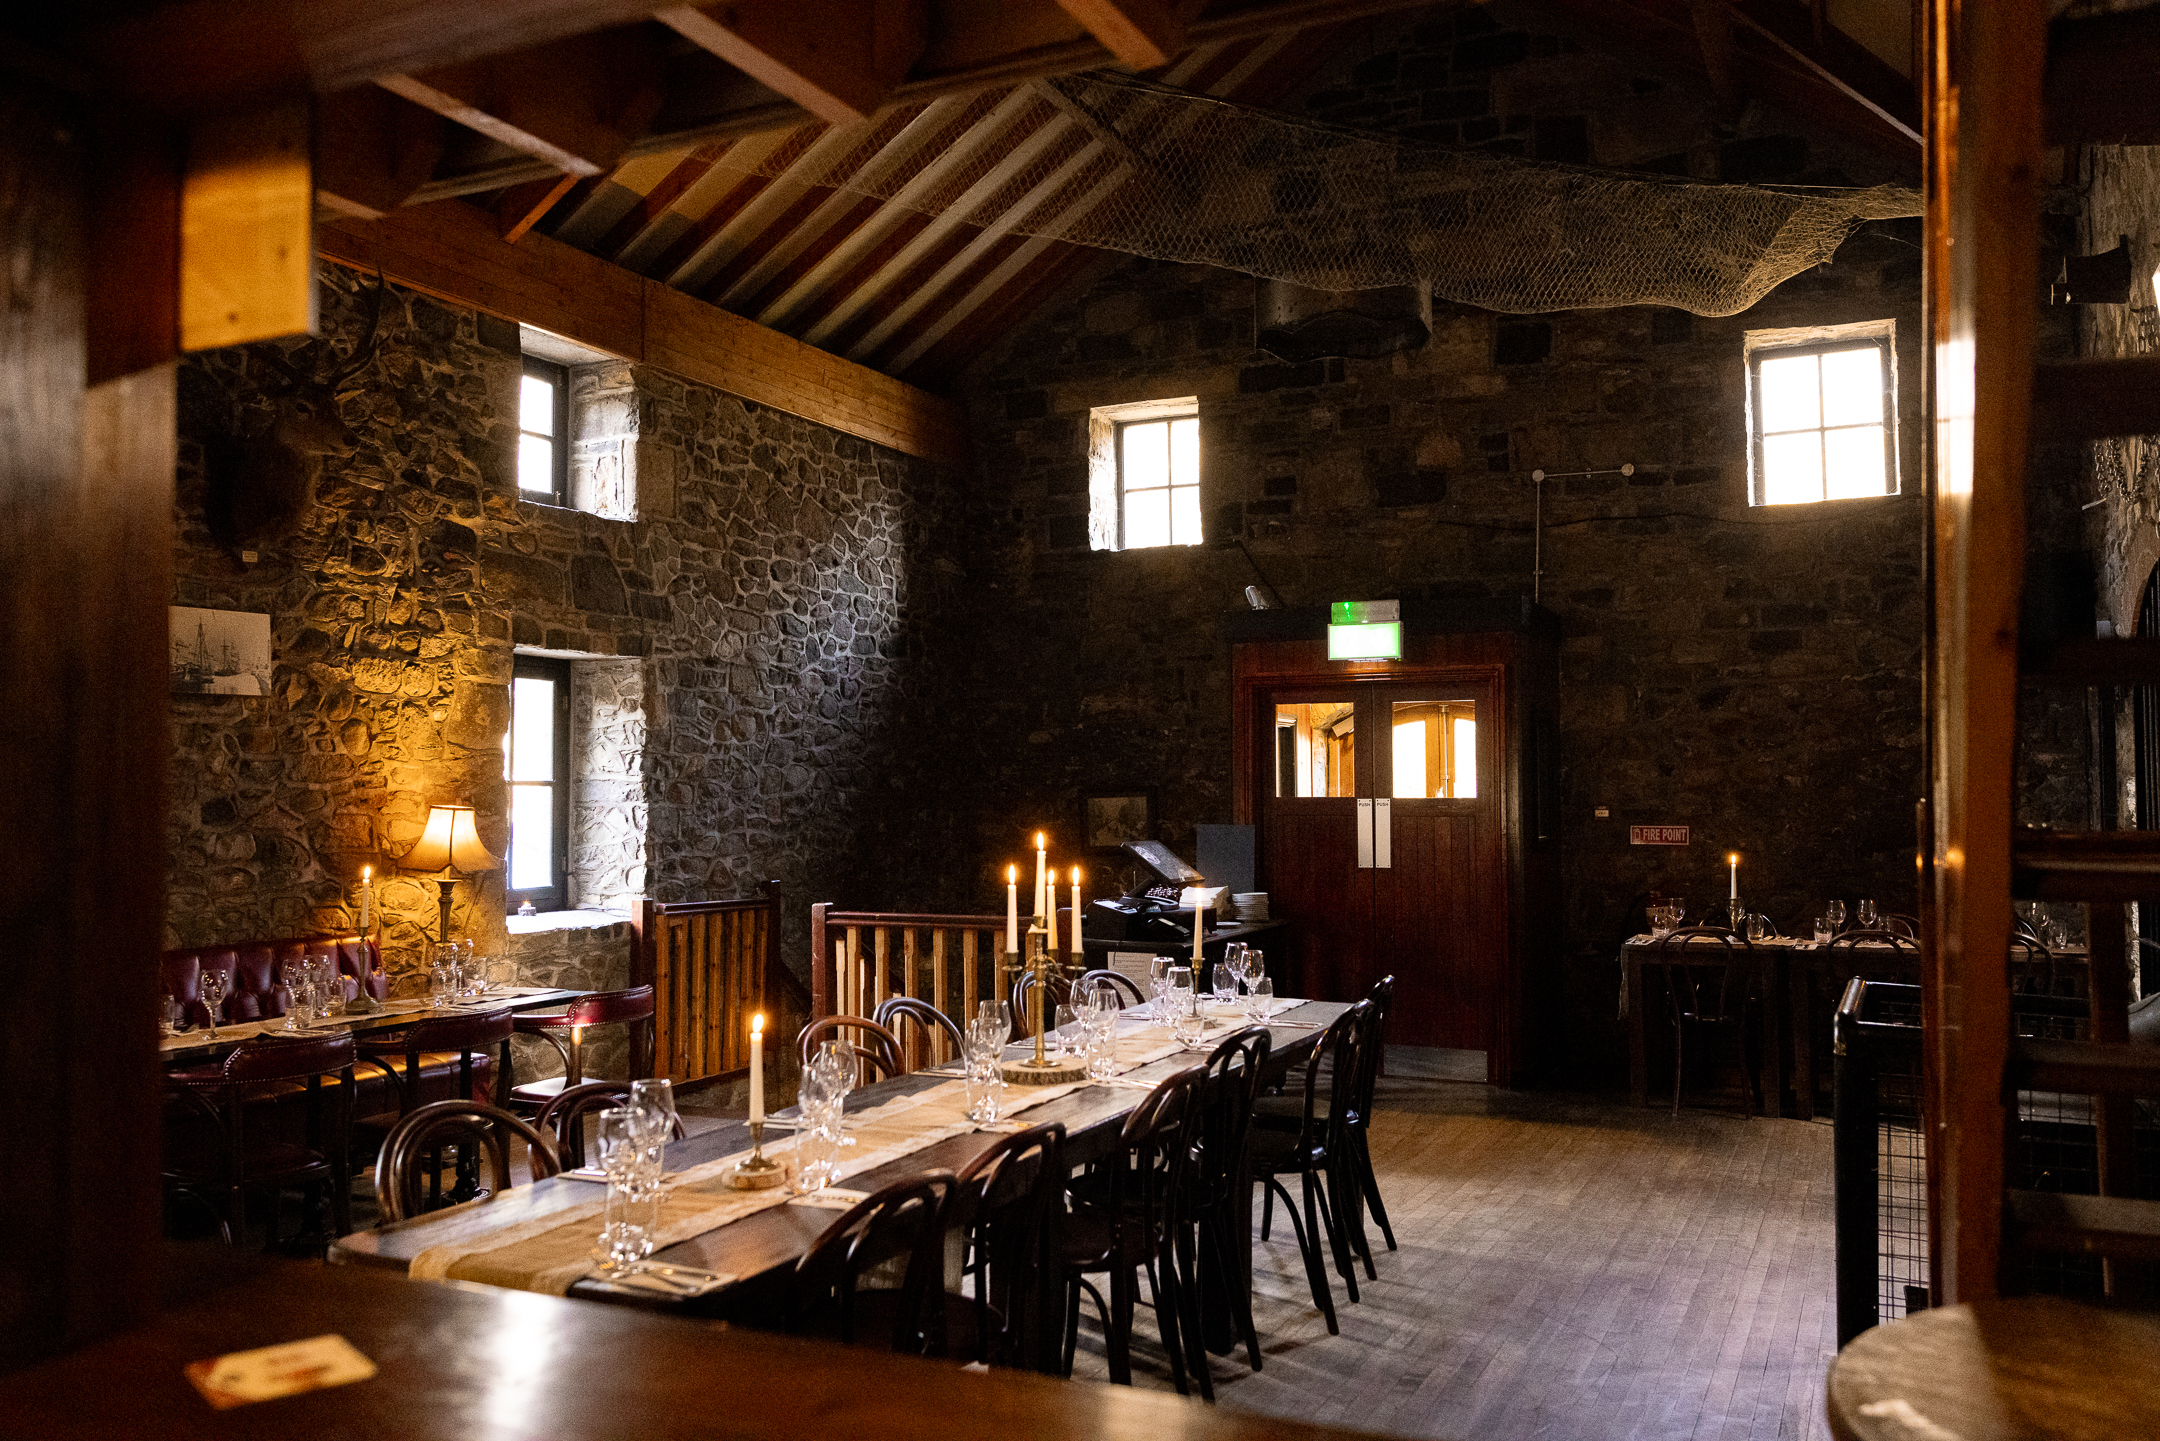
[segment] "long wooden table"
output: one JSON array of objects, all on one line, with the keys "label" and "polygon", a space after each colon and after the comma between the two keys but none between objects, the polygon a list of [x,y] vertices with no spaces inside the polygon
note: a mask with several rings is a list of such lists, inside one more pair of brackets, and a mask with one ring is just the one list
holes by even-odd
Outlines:
[{"label": "long wooden table", "polygon": [[[838,1214],[812,1205],[782,1204],[739,1219],[656,1253],[655,1260],[734,1275],[738,1282],[698,1298],[676,1298],[584,1281],[572,1286],[570,1296],[702,1317],[770,1324],[793,1265]],[[328,1259],[339,1264],[406,1271],[416,1256],[433,1246],[463,1242],[588,1203],[599,1194],[595,1183],[558,1176],[479,1202],[344,1236],[331,1245]],[[1124,1118],[1147,1093],[1129,1087],[1089,1086],[1019,1113],[1028,1124],[1063,1123],[1067,1129],[1065,1159],[1076,1168],[1112,1150]],[[1000,1139],[996,1133],[976,1131],[939,1142],[846,1180],[845,1186],[866,1191],[929,1169],[959,1169]],[[1268,1072],[1277,1078],[1309,1056],[1325,1025],[1348,1008],[1338,1002],[1306,1002],[1282,1012],[1273,1027]],[[750,1145],[747,1123],[732,1122],[671,1144],[667,1164],[677,1170],[727,1156]],[[850,1112],[950,1081],[953,1077],[919,1073],[860,1088],[847,1098]],[[1196,1049],[1127,1072],[1124,1079],[1158,1081],[1205,1058]],[[1232,1338],[1211,1325],[1210,1347],[1227,1351]],[[1207,1048],[1233,1028],[1210,1031]]]},{"label": "long wooden table", "polygon": [[[444,1441],[543,1436],[555,1441],[705,1441],[791,1441],[808,1436],[894,1441],[1103,1441],[1326,1441],[1353,1433],[1271,1418],[1247,1417],[1160,1392],[999,1371],[970,1375],[951,1365],[491,1288],[422,1285],[387,1274],[260,1259],[212,1245],[193,1264],[177,1254],[167,1262],[182,1295],[155,1323],[0,1379],[0,1433],[59,1441],[325,1436]],[[343,1335],[380,1369],[372,1379],[223,1411],[211,1409],[182,1376],[186,1365],[218,1355],[327,1334]]]},{"label": "long wooden table", "polygon": [[230,1052],[245,1040],[261,1035],[288,1037],[320,1035],[342,1030],[358,1034],[401,1028],[423,1020],[442,1019],[501,1009],[526,1012],[562,1006],[589,992],[557,988],[520,988],[461,1006],[434,1007],[423,1001],[387,1001],[380,1012],[337,1015],[310,1029],[286,1032],[282,1016],[259,1021],[220,1024],[214,1042],[208,1029],[199,1027],[184,1033],[160,1037],[160,1060],[168,1066],[198,1063]]}]

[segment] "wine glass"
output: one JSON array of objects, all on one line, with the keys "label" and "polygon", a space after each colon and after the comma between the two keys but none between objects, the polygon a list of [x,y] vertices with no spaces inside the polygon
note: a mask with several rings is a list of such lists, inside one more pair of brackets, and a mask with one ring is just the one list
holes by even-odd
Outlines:
[{"label": "wine glass", "polygon": [[1846,907],[1841,899],[1833,899],[1827,905],[1825,913],[1835,934],[1844,932],[1847,915]]},{"label": "wine glass", "polygon": [[204,969],[199,975],[199,995],[209,1014],[209,1039],[216,1042],[221,1009],[225,993],[223,972],[213,969]]},{"label": "wine glass", "polygon": [[607,1180],[604,1221],[596,1256],[607,1269],[628,1272],[637,1271],[654,1247],[660,1178],[649,1158],[641,1116],[629,1108],[603,1110],[598,1119],[596,1150]]},{"label": "wine glass", "polygon": [[1211,992],[1218,1004],[1227,1006],[1236,1000],[1239,981],[1239,965],[1226,960],[1216,963],[1211,974]]},{"label": "wine glass", "polygon": [[[852,1044],[842,1040],[828,1040],[820,1044],[815,1062],[827,1068],[834,1094],[834,1129],[841,1134],[836,1144],[844,1146],[856,1144],[853,1137],[844,1136],[844,1107],[846,1098],[859,1083],[858,1064]],[[1001,1003],[1001,1012],[1009,1026],[1009,1008]]]},{"label": "wine glass", "polygon": [[1157,1022],[1165,1022],[1169,1017],[1164,995],[1170,971],[1175,964],[1172,958],[1158,955],[1151,959],[1149,965],[1150,988],[1151,992],[1150,1019]]},{"label": "wine glass", "polygon": [[1857,922],[1862,929],[1876,929],[1880,923],[1876,903],[1871,899],[1861,899],[1857,906]]},{"label": "wine glass", "polygon": [[1683,898],[1676,896],[1667,896],[1666,901],[1666,907],[1669,917],[1669,928],[1677,929],[1687,912]]}]

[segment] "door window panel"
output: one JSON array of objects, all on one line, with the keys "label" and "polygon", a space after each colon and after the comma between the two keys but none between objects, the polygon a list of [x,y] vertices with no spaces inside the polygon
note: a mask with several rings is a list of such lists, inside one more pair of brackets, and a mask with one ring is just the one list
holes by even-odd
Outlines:
[{"label": "door window panel", "polygon": [[1275,796],[1284,798],[1355,797],[1355,741],[1354,704],[1348,700],[1277,705],[1276,710],[1276,735]]},{"label": "door window panel", "polygon": [[1471,799],[1477,795],[1475,703],[1466,700],[1441,702],[1421,701],[1392,703],[1392,797],[1403,799]]}]

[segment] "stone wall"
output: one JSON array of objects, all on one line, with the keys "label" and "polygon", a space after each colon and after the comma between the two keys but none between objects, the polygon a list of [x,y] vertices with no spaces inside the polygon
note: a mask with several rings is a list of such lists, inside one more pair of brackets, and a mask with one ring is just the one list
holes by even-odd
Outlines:
[{"label": "stone wall", "polygon": [[[887,856],[863,842],[906,820],[897,796],[935,793],[925,749],[902,738],[938,708],[920,667],[953,583],[953,478],[938,468],[644,366],[578,367],[586,491],[610,456],[641,517],[633,521],[528,504],[515,493],[514,461],[519,365],[513,330],[392,287],[377,355],[338,395],[343,437],[291,532],[244,560],[211,532],[204,467],[225,434],[264,428],[280,376],[247,348],[192,357],[183,366],[176,604],[270,613],[277,671],[270,697],[175,697],[169,936],[175,945],[352,926],[361,865],[375,865],[386,948],[402,979],[414,975],[435,922],[434,885],[394,871],[434,801],[476,805],[482,840],[500,855],[507,841],[503,746],[514,647],[584,657],[576,859],[590,899],[610,903],[642,890],[664,901],[737,896],[767,876],[784,881],[789,963],[804,964],[808,901],[860,892]],[[364,328],[366,303],[353,276],[324,269],[324,348],[345,351]],[[459,881],[454,930],[502,945],[502,874]],[[280,348],[295,365],[313,358],[313,343]]]},{"label": "stone wall", "polygon": [[[1913,910],[1913,803],[1920,790],[1921,544],[1917,226],[1896,224],[1854,237],[1832,265],[1790,281],[1746,315],[1715,319],[1640,307],[1519,318],[1438,305],[1428,345],[1387,359],[1283,364],[1254,349],[1253,280],[1216,270],[1134,261],[1047,306],[969,373],[966,387],[988,494],[977,513],[978,656],[955,659],[976,700],[959,743],[978,796],[973,874],[1017,853],[1022,830],[1042,823],[1072,837],[1085,791],[1159,786],[1163,840],[1190,856],[1196,823],[1231,820],[1230,659],[1218,619],[1254,583],[1302,606],[1336,599],[1495,596],[1527,593],[1542,559],[1542,603],[1562,620],[1563,955],[1540,960],[1563,978],[1550,997],[1586,1075],[1618,1075],[1614,942],[1640,923],[1629,902],[1653,885],[1703,903],[1724,893],[1723,852],[1745,851],[1749,900],[1784,921],[1814,914],[1830,894]],[[1495,3],[1417,22],[1314,89],[1309,107],[1322,118],[1562,159],[1823,183],[1881,178],[1760,111],[1721,131],[1688,85]],[[1776,509],[1748,506],[1744,333],[1885,319],[1897,322],[1903,494]],[[1119,553],[1088,548],[1089,410],[1179,395],[1199,396],[1205,546]],[[1628,845],[1630,822],[1692,825],[1696,844],[1676,851]],[[1542,540],[1534,522],[1534,469],[1573,475],[1544,484]]]}]

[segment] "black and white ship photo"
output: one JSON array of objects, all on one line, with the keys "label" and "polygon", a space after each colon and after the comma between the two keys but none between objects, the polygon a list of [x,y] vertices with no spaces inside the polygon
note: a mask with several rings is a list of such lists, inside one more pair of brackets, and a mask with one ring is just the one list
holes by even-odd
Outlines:
[{"label": "black and white ship photo", "polygon": [[184,607],[170,607],[170,690],[176,694],[268,695],[272,671],[270,615]]}]

